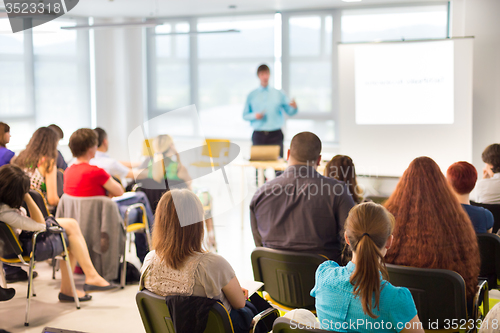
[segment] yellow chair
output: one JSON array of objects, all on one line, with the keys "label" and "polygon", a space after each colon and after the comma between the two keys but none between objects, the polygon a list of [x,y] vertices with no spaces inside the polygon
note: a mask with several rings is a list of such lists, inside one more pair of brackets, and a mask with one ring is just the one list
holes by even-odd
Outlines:
[{"label": "yellow chair", "polygon": [[203,146],[201,155],[201,160],[190,164],[191,166],[198,167],[214,168],[220,166],[225,158],[229,158],[230,140],[222,139],[206,139],[205,145]]},{"label": "yellow chair", "polygon": [[61,237],[63,248],[63,253],[54,259],[63,259],[66,263],[73,292],[74,300],[76,304],[76,308],[80,310],[80,304],[77,294],[68,254],[67,246],[63,234],[63,229],[59,227],[51,227],[44,231],[38,231],[33,233],[32,240],[32,248],[29,256],[23,256],[23,249],[18,237],[12,228],[4,222],[0,222],[0,238],[4,243],[8,258],[4,257],[0,257],[0,280],[2,283],[2,287],[6,287],[2,264],[3,262],[15,266],[29,266],[29,277],[27,299],[27,303],[25,315],[25,326],[29,326],[29,315],[31,298],[36,296],[33,284],[33,273],[36,261],[34,255],[36,247],[36,240],[39,235],[46,232],[59,234]]}]

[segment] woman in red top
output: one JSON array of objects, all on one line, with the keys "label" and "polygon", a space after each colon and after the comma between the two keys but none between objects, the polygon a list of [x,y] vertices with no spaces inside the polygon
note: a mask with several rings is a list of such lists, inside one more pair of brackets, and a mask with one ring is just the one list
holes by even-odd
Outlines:
[{"label": "woman in red top", "polygon": [[89,165],[89,161],[94,157],[97,150],[97,144],[98,142],[96,133],[90,129],[84,128],[76,131],[70,136],[69,146],[73,155],[77,161],[67,169],[64,174],[64,193],[69,195],[78,197],[101,196],[109,195],[111,197],[124,195],[123,187],[116,181],[104,170],[96,166]]}]

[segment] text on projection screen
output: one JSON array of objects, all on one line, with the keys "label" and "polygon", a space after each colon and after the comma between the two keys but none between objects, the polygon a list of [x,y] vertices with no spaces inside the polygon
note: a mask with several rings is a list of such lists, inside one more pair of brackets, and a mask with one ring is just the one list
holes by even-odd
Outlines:
[{"label": "text on projection screen", "polygon": [[355,118],[357,124],[452,124],[454,120],[454,82],[453,41],[437,41],[433,42],[416,42],[385,44],[374,44],[360,45],[355,48]]}]

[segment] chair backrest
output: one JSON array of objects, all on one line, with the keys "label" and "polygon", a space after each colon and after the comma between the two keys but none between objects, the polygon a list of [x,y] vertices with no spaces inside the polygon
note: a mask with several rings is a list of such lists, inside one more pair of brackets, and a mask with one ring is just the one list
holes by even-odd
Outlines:
[{"label": "chair backrest", "polygon": [[83,197],[77,197],[71,196],[66,193],[60,198],[56,213],[56,218],[63,217],[77,219],[86,242],[92,262],[98,273],[107,280],[115,280],[118,276],[120,255],[122,255],[125,248],[125,242],[126,236],[123,221],[117,205],[114,201],[105,196]]},{"label": "chair backrest", "polygon": [[272,333],[318,333],[333,332],[329,331],[323,330],[319,328],[320,323],[318,322],[316,328],[308,327],[307,325],[301,324],[289,319],[284,317],[281,317],[276,319],[273,325]]},{"label": "chair backrest", "polygon": [[270,295],[272,299],[285,306],[295,308],[315,309],[315,299],[310,296],[310,292],[314,286],[315,282],[315,273],[319,265],[327,259],[317,254],[312,254],[279,250],[260,247],[253,250],[251,257],[255,281],[263,282],[265,291]]},{"label": "chair backrest", "polygon": [[489,288],[493,289],[498,287],[497,280],[500,276],[500,237],[495,234],[491,234],[481,234],[477,235],[478,239],[478,244],[480,252],[481,259],[481,263],[480,278],[487,279]]},{"label": "chair backrest", "polygon": [[202,153],[202,155],[214,158],[219,158],[223,157],[228,156],[230,147],[231,145],[229,140],[225,139],[206,139],[206,144],[207,145],[203,146]]},{"label": "chair backrest", "polygon": [[64,185],[64,170],[60,169],[58,169],[57,172],[57,191],[59,199],[64,193],[64,189],[63,191]]},{"label": "chair backrest", "polygon": [[405,287],[409,289],[413,297],[418,313],[420,319],[423,325],[424,329],[430,329],[430,323],[439,323],[437,328],[441,329],[445,328],[447,320],[457,319],[459,321],[464,319],[467,320],[466,292],[464,280],[459,274],[453,271],[441,269],[432,269],[401,266],[387,264],[387,268],[391,282],[394,286]]},{"label": "chair backrest", "polygon": [[471,205],[476,206],[482,207],[489,210],[493,215],[494,217],[493,233],[497,233],[499,231],[500,227],[500,204],[490,204],[478,203],[471,201]]},{"label": "chair backrest", "polygon": [[0,251],[1,257],[9,257],[13,256],[18,257],[16,256],[22,255],[23,250],[18,238],[12,228],[7,224],[3,222],[0,222],[0,240],[4,243],[3,247]]},{"label": "chair backrest", "polygon": [[[146,333],[175,333],[173,322],[167,305],[165,299],[165,297],[159,296],[147,290],[142,290],[137,293],[136,297],[136,301]],[[225,308],[218,301],[212,308],[209,313],[207,324],[205,331],[205,333],[231,333],[233,330],[229,314]]]}]

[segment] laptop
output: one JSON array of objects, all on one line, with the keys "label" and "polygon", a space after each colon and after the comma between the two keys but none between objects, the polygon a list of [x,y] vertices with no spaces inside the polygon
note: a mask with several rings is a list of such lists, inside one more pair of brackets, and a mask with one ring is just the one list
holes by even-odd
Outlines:
[{"label": "laptop", "polygon": [[250,161],[276,161],[279,159],[280,155],[280,146],[278,145],[252,145],[251,148],[250,157]]}]

